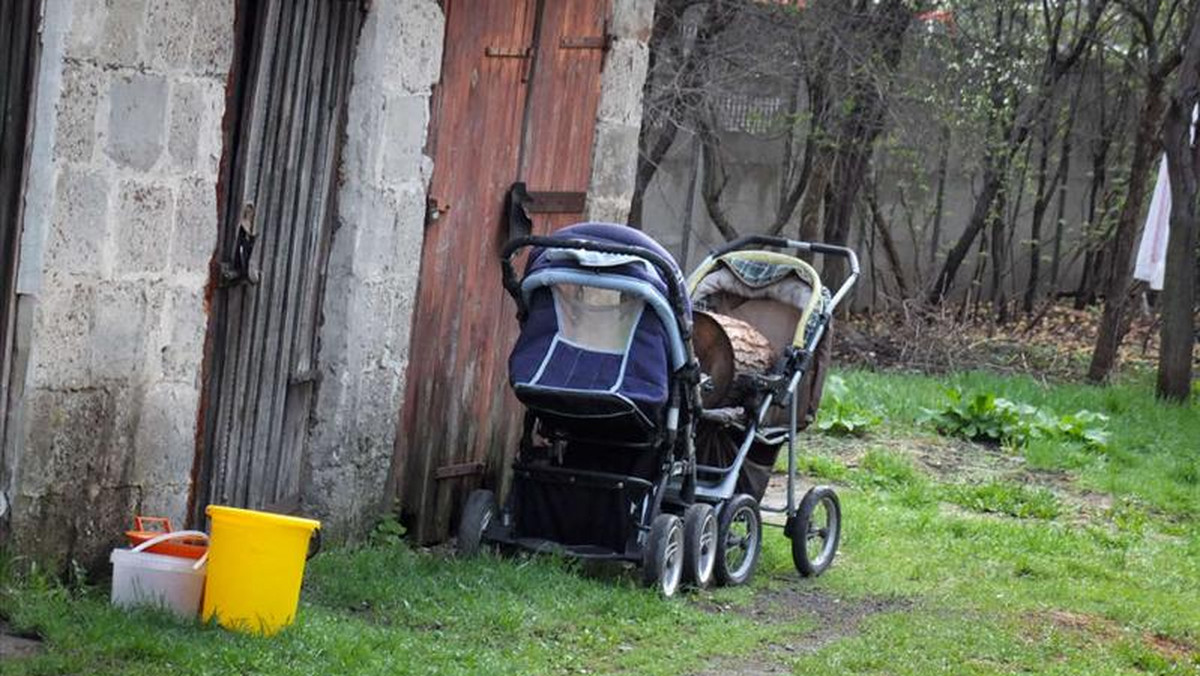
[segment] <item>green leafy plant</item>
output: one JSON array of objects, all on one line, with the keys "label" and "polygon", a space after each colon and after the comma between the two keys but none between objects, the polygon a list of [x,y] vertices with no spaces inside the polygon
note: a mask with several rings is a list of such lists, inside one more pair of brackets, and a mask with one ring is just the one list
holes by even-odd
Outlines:
[{"label": "green leafy plant", "polygon": [[881,417],[848,398],[849,391],[843,378],[833,374],[826,380],[821,408],[814,426],[820,432],[834,436],[864,436],[870,429],[881,423]]},{"label": "green leafy plant", "polygon": [[373,528],[369,536],[370,545],[377,547],[400,545],[407,530],[400,522],[395,514],[389,514],[380,520]]},{"label": "green leafy plant", "polygon": [[966,396],[957,388],[947,391],[947,403],[939,409],[923,409],[917,421],[932,424],[939,433],[975,441],[1009,444],[1022,448],[1035,438],[1082,443],[1089,448],[1104,449],[1108,444],[1107,415],[1084,410],[1062,416],[1055,416],[1032,405],[1010,401],[987,391]]},{"label": "green leafy plant", "polygon": [[1064,415],[1055,421],[1055,436],[1067,440],[1082,442],[1085,446],[1095,449],[1103,449],[1107,447],[1109,439],[1109,433],[1106,426],[1109,419],[1107,415],[1085,410],[1081,410],[1073,414]]}]

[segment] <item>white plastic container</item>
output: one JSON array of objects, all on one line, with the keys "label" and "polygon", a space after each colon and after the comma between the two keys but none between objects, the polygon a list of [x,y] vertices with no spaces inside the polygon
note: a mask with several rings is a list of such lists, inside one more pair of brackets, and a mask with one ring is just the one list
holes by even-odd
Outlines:
[{"label": "white plastic container", "polygon": [[207,539],[207,534],[199,531],[174,531],[148,540],[133,549],[113,549],[110,558],[113,568],[111,604],[121,607],[151,606],[166,609],[183,619],[192,619],[198,615],[202,598],[206,573],[206,556],[198,560],[141,551],[166,540],[187,537],[191,538],[200,537]]}]

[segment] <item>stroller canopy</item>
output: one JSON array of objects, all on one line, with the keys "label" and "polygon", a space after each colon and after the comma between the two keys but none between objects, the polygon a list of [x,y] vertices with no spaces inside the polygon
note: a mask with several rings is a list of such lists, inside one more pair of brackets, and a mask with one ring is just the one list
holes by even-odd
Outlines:
[{"label": "stroller canopy", "polygon": [[[681,337],[691,320],[690,305],[680,317],[673,310],[664,273],[644,259],[633,255],[596,252],[568,246],[533,248],[520,288],[528,311],[509,361],[510,382],[522,402],[559,428],[576,437],[641,440],[658,428],[669,393],[671,374],[686,363],[686,353]],[[645,248],[669,263],[679,289],[684,289],[681,273],[668,252],[643,233],[621,225],[589,223],[567,227],[552,234],[552,238]]]}]

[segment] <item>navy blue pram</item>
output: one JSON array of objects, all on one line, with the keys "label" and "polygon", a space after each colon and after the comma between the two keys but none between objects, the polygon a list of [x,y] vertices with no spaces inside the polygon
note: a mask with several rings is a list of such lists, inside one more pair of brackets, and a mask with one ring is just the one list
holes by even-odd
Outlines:
[{"label": "navy blue pram", "polygon": [[640,247],[657,255],[666,268],[662,270],[634,255],[580,249],[535,248],[519,290],[525,313],[521,334],[510,356],[510,380],[518,398],[557,428],[569,432],[574,439],[584,439],[602,432],[605,440],[650,443],[660,433],[671,387],[671,375],[686,367],[688,358],[682,336],[690,329],[691,311],[684,294],[678,316],[671,305],[669,287],[683,289],[682,275],[667,252],[649,238],[630,228],[601,224],[583,224],[564,229],[557,236],[577,238],[600,245]]}]

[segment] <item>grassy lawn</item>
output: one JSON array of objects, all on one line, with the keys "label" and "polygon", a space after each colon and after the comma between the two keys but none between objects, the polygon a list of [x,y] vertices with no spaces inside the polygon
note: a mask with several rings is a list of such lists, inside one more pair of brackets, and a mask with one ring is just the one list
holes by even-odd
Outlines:
[{"label": "grassy lawn", "polygon": [[[803,464],[811,473],[839,486],[846,522],[841,551],[831,571],[813,582],[797,578],[782,534],[769,530],[760,572],[751,588],[708,591],[665,602],[637,586],[634,576],[609,569],[587,569],[547,558],[459,560],[393,545],[331,551],[316,558],[309,568],[298,624],[273,639],[255,639],[209,627],[180,624],[153,613],[124,613],[107,607],[104,588],[78,588],[0,573],[0,615],[16,630],[35,632],[47,640],[44,655],[0,664],[2,674],[273,674],[678,673],[1073,674],[1200,673],[1200,405],[1173,407],[1155,403],[1148,381],[1102,389],[976,374],[942,377],[844,372],[847,403],[880,419],[863,437],[807,436]],[[1057,439],[1034,439],[1023,445],[986,445],[943,436],[918,419],[922,409],[939,407],[950,384],[968,392],[988,391],[1060,416],[1084,409],[1108,415],[1109,441],[1103,448]]]}]

